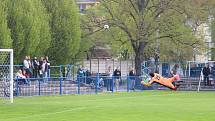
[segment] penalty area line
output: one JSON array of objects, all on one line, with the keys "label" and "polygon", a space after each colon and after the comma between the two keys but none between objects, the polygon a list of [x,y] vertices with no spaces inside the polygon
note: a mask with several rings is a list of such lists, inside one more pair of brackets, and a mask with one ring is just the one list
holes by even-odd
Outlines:
[{"label": "penalty area line", "polygon": [[[29,114],[29,116],[23,116],[11,118],[4,119],[5,121],[15,119],[21,119],[19,120],[23,119],[27,119],[35,117],[39,117],[52,115],[66,113],[66,112],[70,112],[80,110],[86,109],[87,107],[88,106],[84,107],[78,107],[70,109],[64,110],[53,112],[38,114]],[[99,108],[99,106],[95,107],[93,108]]]}]

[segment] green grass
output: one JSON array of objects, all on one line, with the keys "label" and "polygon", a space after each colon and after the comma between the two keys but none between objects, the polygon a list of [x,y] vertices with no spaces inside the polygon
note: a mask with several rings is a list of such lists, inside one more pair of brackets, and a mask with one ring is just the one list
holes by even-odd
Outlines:
[{"label": "green grass", "polygon": [[16,98],[14,104],[5,103],[0,98],[0,121],[215,121],[215,92],[202,92],[198,93],[194,92],[154,91],[143,91],[145,92],[123,93],[115,93],[92,95],[72,95],[60,96],[38,97],[28,97]]}]

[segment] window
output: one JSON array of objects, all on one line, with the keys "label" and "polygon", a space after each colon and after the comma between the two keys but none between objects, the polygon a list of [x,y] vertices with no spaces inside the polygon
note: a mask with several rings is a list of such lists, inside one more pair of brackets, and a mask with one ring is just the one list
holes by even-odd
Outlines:
[{"label": "window", "polygon": [[86,4],[80,4],[79,7],[80,11],[84,11],[86,8]]}]

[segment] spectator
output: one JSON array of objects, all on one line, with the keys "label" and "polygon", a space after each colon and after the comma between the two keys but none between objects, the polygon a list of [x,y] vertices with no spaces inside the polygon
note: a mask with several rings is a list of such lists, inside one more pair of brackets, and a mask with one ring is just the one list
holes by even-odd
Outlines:
[{"label": "spectator", "polygon": [[130,89],[133,90],[135,90],[135,73],[133,67],[129,72],[130,85]]},{"label": "spectator", "polygon": [[121,70],[120,72],[119,68],[118,66],[115,70],[113,75],[115,79],[115,83],[116,91],[118,91],[119,87],[119,85],[121,77]]},{"label": "spectator", "polygon": [[46,59],[44,57],[42,67],[42,72],[43,76],[47,82],[48,74],[48,67]]},{"label": "spectator", "polygon": [[33,74],[32,67],[31,58],[32,57],[28,56],[28,60],[27,60],[29,64],[29,67],[26,71],[26,72],[29,76],[29,78],[31,78]]},{"label": "spectator", "polygon": [[30,76],[24,69],[22,72],[22,75],[26,77],[27,78],[31,77]]},{"label": "spectator", "polygon": [[25,56],[25,58],[23,62],[23,70],[25,70],[27,74],[28,72],[29,76],[31,73],[30,66],[31,68],[31,63],[29,61],[29,56]]},{"label": "spectator", "polygon": [[24,69],[29,68],[28,57],[29,56],[25,56],[25,59],[23,61],[23,67]]},{"label": "spectator", "polygon": [[205,87],[207,84],[209,86],[210,85],[209,76],[211,72],[210,68],[208,64],[206,64],[202,71],[204,80],[204,83]]},{"label": "spectator", "polygon": [[86,77],[86,84],[90,84],[92,80],[91,77],[91,71],[90,73],[89,69],[86,69],[85,75]]},{"label": "spectator", "polygon": [[81,82],[85,81],[84,80],[85,73],[84,72],[84,67],[80,67],[77,72],[77,79]]},{"label": "spectator", "polygon": [[24,76],[23,73],[24,71],[24,75],[25,74],[25,70],[22,71],[20,68],[16,74],[16,76],[18,83],[20,82],[26,84],[28,84],[28,82],[25,75]]},{"label": "spectator", "polygon": [[107,76],[106,82],[107,84],[107,91],[113,91],[113,81],[112,77],[111,66],[109,66],[106,72]]},{"label": "spectator", "polygon": [[40,57],[38,69],[39,73],[39,77],[42,78],[43,78],[43,57]]},{"label": "spectator", "polygon": [[25,59],[23,61],[23,69],[27,70],[28,68],[29,70],[30,66],[28,62],[28,56],[25,56]]},{"label": "spectator", "polygon": [[50,62],[47,55],[46,57],[45,55],[46,63],[47,63],[46,67],[47,73],[47,77],[50,77]]},{"label": "spectator", "polygon": [[211,67],[211,72],[213,80],[213,84],[215,87],[215,63],[214,61],[212,68]]},{"label": "spectator", "polygon": [[33,73],[33,77],[36,78],[38,77],[39,63],[37,59],[37,57],[34,57],[33,61],[32,62]]}]

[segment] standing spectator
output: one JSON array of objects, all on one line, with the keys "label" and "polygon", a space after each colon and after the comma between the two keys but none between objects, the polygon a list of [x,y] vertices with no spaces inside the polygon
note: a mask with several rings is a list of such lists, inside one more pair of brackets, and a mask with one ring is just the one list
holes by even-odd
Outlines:
[{"label": "standing spectator", "polygon": [[115,83],[116,91],[118,91],[119,87],[120,80],[121,76],[121,70],[120,72],[119,68],[118,66],[115,70],[113,75],[115,79]]},{"label": "standing spectator", "polygon": [[29,68],[28,57],[29,56],[25,56],[25,59],[23,61],[23,67],[25,68]]},{"label": "standing spectator", "polygon": [[45,56],[46,61],[47,65],[46,64],[47,72],[47,77],[51,78],[50,77],[50,62],[48,58],[48,56]]},{"label": "standing spectator", "polygon": [[85,74],[86,78],[86,84],[90,84],[92,80],[91,77],[91,73],[88,68],[87,70],[86,68],[86,73],[85,71],[86,75]]},{"label": "standing spectator", "polygon": [[205,86],[208,85],[210,85],[209,76],[211,72],[210,69],[209,64],[206,64],[202,71],[204,79],[204,82]]},{"label": "standing spectator", "polygon": [[44,76],[45,80],[46,81],[47,81],[48,75],[48,68],[46,59],[44,57],[42,67],[43,78]]},{"label": "standing spectator", "polygon": [[106,79],[107,87],[107,91],[113,91],[113,81],[112,77],[111,66],[109,66],[106,72],[107,76],[107,81]]},{"label": "standing spectator", "polygon": [[29,60],[29,56],[25,56],[25,58],[23,62],[23,70],[25,70],[28,75],[31,75],[32,73],[30,69],[31,65],[31,62]]},{"label": "standing spectator", "polygon": [[32,62],[33,73],[33,77],[36,78],[38,77],[39,63],[37,59],[37,57],[34,57],[33,61]]},{"label": "standing spectator", "polygon": [[133,90],[135,90],[135,73],[133,68],[131,68],[131,70],[129,72],[130,85],[130,89]]},{"label": "standing spectator", "polygon": [[32,57],[28,56],[28,60],[27,60],[29,64],[29,68],[30,69],[26,70],[26,72],[29,76],[30,79],[33,75],[33,73],[32,69],[33,71],[32,67],[31,58]]},{"label": "standing spectator", "polygon": [[28,60],[28,56],[25,56],[25,59],[23,61],[23,69],[26,70],[30,68],[30,66]]},{"label": "standing spectator", "polygon": [[84,69],[83,68],[85,67],[79,67],[79,68],[77,72],[77,79],[81,82],[85,81],[84,80],[85,72],[84,74]]},{"label": "standing spectator", "polygon": [[214,62],[212,67],[211,68],[211,72],[213,80],[213,84],[215,87],[215,62]]},{"label": "standing spectator", "polygon": [[43,57],[40,57],[38,69],[39,73],[39,77],[42,78],[43,78]]}]

